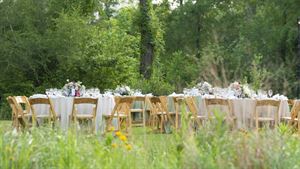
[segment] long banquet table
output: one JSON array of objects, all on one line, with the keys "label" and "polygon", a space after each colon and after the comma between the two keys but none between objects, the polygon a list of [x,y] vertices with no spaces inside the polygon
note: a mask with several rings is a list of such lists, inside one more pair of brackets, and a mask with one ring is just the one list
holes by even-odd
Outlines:
[{"label": "long banquet table", "polygon": [[[249,126],[248,121],[255,111],[255,99],[229,99],[232,105],[232,109],[233,113],[237,118],[237,128],[248,128]],[[73,103],[73,97],[65,97],[49,96],[52,102],[55,110],[57,114],[61,117],[60,124],[61,128],[65,130],[68,129]],[[102,120],[102,116],[110,114],[113,109],[115,105],[114,96],[112,95],[100,95],[98,98],[98,106],[96,114],[96,131],[103,131],[105,122]],[[197,103],[200,116],[207,114],[207,109],[205,105],[205,99],[200,96],[195,96]],[[287,100],[281,100],[279,112],[280,117],[286,116],[290,116],[290,112],[289,107]],[[78,105],[78,112],[83,113],[92,113],[92,106],[88,105]],[[36,112],[42,114],[48,114],[48,108],[43,105],[35,105]],[[173,101],[172,96],[168,96],[169,111],[174,111],[174,105]],[[262,111],[270,113],[275,110],[271,108],[262,107],[257,110],[260,112]],[[140,104],[134,104],[134,107],[138,107]]]}]

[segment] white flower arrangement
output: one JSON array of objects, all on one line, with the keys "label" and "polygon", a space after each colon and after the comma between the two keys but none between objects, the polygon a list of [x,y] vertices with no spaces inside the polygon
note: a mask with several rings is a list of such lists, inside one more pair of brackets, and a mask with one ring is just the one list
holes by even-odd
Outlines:
[{"label": "white flower arrangement", "polygon": [[205,81],[205,82],[198,83],[196,86],[196,87],[199,91],[201,94],[211,94],[213,91],[212,85]]},{"label": "white flower arrangement", "polygon": [[242,86],[244,86],[240,84],[240,83],[236,81],[232,83],[231,83],[228,88],[230,90],[234,93],[234,96],[238,97],[242,97],[243,93]]},{"label": "white flower arrangement", "polygon": [[231,83],[229,87],[231,90],[241,90],[242,89],[241,85],[242,86],[239,82],[235,81],[236,82]]},{"label": "white flower arrangement", "polygon": [[[236,81],[232,83],[226,88],[212,87],[212,85],[207,82],[203,81],[205,82],[198,83],[194,88],[189,89],[185,89],[184,93],[186,94],[190,94],[190,92],[194,89],[198,89],[197,93],[202,94],[200,95],[205,95],[209,94],[212,95],[212,94],[221,96],[226,97],[224,96],[228,97],[228,96],[240,98],[250,98],[255,96],[255,91],[246,83],[247,84],[242,84],[237,81]],[[196,91],[197,90],[195,90],[194,94]],[[198,95],[196,94],[195,94],[193,95]]]},{"label": "white flower arrangement", "polygon": [[253,95],[255,94],[255,92],[253,89],[252,90],[248,84],[244,84],[243,86],[242,84],[242,96],[246,98],[250,98],[254,96]]},{"label": "white flower arrangement", "polygon": [[118,87],[114,90],[114,94],[123,95],[121,96],[128,95],[133,95],[134,91],[133,93],[133,89],[132,91],[129,86],[123,85],[119,86],[116,86]]}]

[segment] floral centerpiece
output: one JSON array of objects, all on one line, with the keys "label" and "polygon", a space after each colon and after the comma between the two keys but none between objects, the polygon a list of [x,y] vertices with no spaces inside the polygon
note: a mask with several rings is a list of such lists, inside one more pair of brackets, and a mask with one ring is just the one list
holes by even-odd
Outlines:
[{"label": "floral centerpiece", "polygon": [[243,84],[242,86],[239,82],[235,81],[236,82],[231,83],[228,88],[229,88],[229,90],[233,91],[234,95],[234,96],[238,97],[242,97],[242,92],[243,92],[242,88]]},{"label": "floral centerpiece", "polygon": [[242,98],[248,98],[252,97],[255,93],[255,92],[247,83],[245,84],[240,84],[240,83],[236,81],[232,83],[231,83],[229,87],[230,90],[234,91],[234,95],[237,97]]},{"label": "floral centerpiece", "polygon": [[124,85],[120,85],[122,86],[116,86],[118,87],[114,90],[114,94],[123,95],[121,96],[129,95],[133,95],[134,91],[129,88],[131,87]]},{"label": "floral centerpiece", "polygon": [[83,83],[79,81],[75,82],[74,81],[70,82],[68,79],[67,82],[64,86],[63,89],[63,94],[64,96],[73,97],[79,97],[83,95],[85,91],[85,86],[81,84]]},{"label": "floral centerpiece", "polygon": [[195,88],[197,88],[201,94],[211,94],[213,91],[212,85],[205,81],[205,82],[198,83]]},{"label": "floral centerpiece", "polygon": [[242,97],[247,98],[253,97],[254,96],[256,92],[247,84],[243,84],[245,85],[242,85]]},{"label": "floral centerpiece", "polygon": [[255,92],[256,93],[247,83],[243,84],[239,83],[241,82],[236,81],[232,83],[227,87],[223,88],[218,87],[214,87],[209,83],[205,81],[200,83],[199,83],[194,87],[190,89],[184,89],[184,94],[189,95],[198,95],[196,94],[205,95],[214,95],[224,97],[230,97],[245,98],[249,98],[254,97],[256,96]]}]

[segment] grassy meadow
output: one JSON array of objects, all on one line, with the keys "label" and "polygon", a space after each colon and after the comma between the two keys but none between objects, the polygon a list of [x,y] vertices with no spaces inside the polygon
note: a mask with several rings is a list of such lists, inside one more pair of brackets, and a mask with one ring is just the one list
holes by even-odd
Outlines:
[{"label": "grassy meadow", "polygon": [[94,135],[79,131],[69,130],[67,134],[55,129],[45,127],[33,128],[28,131],[18,133],[11,129],[11,121],[0,121],[0,168],[19,168],[29,169],[50,168],[58,168],[83,169],[87,168],[124,169],[130,168],[137,169],[143,168],[152,169],[191,169],[202,168],[209,169],[218,168],[222,169],[227,168],[267,168],[300,168],[300,137],[291,131],[289,127],[285,125],[281,125],[273,130],[264,128],[258,133],[254,131],[245,131],[231,130],[220,120],[216,120],[208,123],[194,132],[187,127],[183,126],[181,130],[172,134],[157,134],[152,132],[148,129],[140,128],[134,128],[131,136],[127,137],[122,132],[111,132],[104,135]]}]

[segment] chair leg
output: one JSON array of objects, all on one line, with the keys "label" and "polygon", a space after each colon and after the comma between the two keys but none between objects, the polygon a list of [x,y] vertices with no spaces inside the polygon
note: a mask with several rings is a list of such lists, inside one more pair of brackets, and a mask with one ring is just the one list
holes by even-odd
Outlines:
[{"label": "chair leg", "polygon": [[157,125],[157,117],[153,115],[149,116],[151,117],[150,121],[150,125],[153,131]]},{"label": "chair leg", "polygon": [[144,109],[142,113],[143,119],[143,127],[146,127],[146,120],[145,115],[145,111]]},{"label": "chair leg", "polygon": [[122,120],[122,119],[118,117],[117,116],[118,121],[117,119],[118,125],[118,130],[121,131],[121,128],[122,124],[121,126]]},{"label": "chair leg", "polygon": [[161,124],[160,132],[163,133],[164,123],[164,118],[162,114],[161,118],[161,122],[160,120]]},{"label": "chair leg", "polygon": [[175,117],[175,128],[177,132],[178,128],[178,104],[174,105],[176,106],[175,109],[175,114],[176,112]]},{"label": "chair leg", "polygon": [[95,133],[96,129],[95,131],[95,119],[93,117],[91,120],[92,124],[91,131],[92,129],[92,133]]},{"label": "chair leg", "polygon": [[[297,126],[298,126],[298,132],[300,134],[300,122],[298,117]],[[299,116],[298,116],[299,117]]]}]

